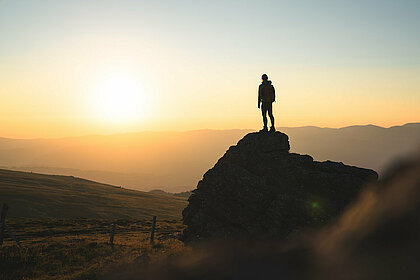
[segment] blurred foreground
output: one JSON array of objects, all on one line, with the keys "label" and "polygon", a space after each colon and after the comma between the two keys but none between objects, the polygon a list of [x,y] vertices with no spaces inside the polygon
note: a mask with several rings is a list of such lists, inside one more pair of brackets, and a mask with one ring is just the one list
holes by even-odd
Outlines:
[{"label": "blurred foreground", "polygon": [[202,245],[196,248],[193,253],[182,258],[172,259],[158,265],[132,274],[120,273],[111,275],[108,279],[382,279],[418,279],[420,272],[418,262],[420,255],[420,156],[394,166],[383,179],[365,189],[356,202],[349,207],[333,224],[317,231],[297,234],[285,241],[261,242],[221,243]]},{"label": "blurred foreground", "polygon": [[156,243],[152,246],[148,240],[150,221],[144,224],[137,221],[119,220],[114,249],[109,244],[109,226],[112,221],[102,221],[82,220],[76,221],[60,220],[52,221],[9,220],[8,225],[22,241],[24,249],[20,251],[9,238],[0,250],[0,279],[269,279],[417,279],[420,274],[418,263],[420,256],[420,156],[394,166],[383,179],[365,189],[360,196],[333,224],[312,232],[298,232],[286,240],[257,242],[252,240],[240,242],[218,242],[210,244],[200,243],[191,248],[174,239],[183,228],[179,221],[158,222]]}]

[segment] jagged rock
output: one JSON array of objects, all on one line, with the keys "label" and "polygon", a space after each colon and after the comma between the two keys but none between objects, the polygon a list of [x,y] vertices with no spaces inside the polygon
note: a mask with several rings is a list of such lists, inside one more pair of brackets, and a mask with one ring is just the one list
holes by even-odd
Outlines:
[{"label": "jagged rock", "polygon": [[273,133],[250,133],[229,149],[213,168],[206,172],[189,199],[189,205],[183,210],[183,220],[186,227],[183,236],[184,241],[189,242],[212,238],[233,239],[257,239],[282,238],[294,231],[319,226],[332,221],[357,195],[364,184],[370,179],[377,180],[377,173],[371,170],[349,166],[340,163],[328,161],[324,162],[315,162],[311,156],[289,153],[290,146],[287,135],[279,132]]}]

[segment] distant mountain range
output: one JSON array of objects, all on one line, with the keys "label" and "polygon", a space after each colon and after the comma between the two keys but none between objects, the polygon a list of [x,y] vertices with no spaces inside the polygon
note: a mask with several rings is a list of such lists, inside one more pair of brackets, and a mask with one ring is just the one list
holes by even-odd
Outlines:
[{"label": "distant mountain range", "polygon": [[[146,132],[109,135],[100,135],[53,139],[31,139],[27,140],[0,138],[0,166],[10,169],[45,173],[77,176],[115,185],[141,190],[161,189],[170,192],[179,192],[193,189],[206,171],[211,168],[230,146],[252,130],[197,130],[182,132]],[[346,127],[337,129],[313,127],[280,127],[279,130],[289,135],[292,152],[311,155],[316,160],[331,160],[376,170],[381,174],[389,163],[420,149],[420,123],[412,123],[404,125],[385,128],[371,125]]]},{"label": "distant mountain range", "polygon": [[43,218],[61,218],[138,219],[149,219],[155,215],[162,219],[180,219],[182,210],[187,204],[186,197],[179,197],[168,194],[153,193],[130,190],[70,176],[48,175],[0,169],[0,204],[7,203],[9,207],[8,217]]},{"label": "distant mountain range", "polygon": [[414,152],[420,151],[420,123],[411,123],[401,126],[395,126],[387,128],[372,125],[360,126],[351,126],[337,129],[313,127],[285,128],[281,129],[289,135],[292,150],[301,153],[306,153],[312,156],[317,160],[329,160],[345,162],[344,163],[361,167],[373,169],[381,174],[391,162],[407,156]]}]

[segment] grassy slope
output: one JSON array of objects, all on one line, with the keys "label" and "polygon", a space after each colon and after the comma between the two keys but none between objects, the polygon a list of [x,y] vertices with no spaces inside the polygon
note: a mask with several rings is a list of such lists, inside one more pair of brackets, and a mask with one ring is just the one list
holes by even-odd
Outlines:
[{"label": "grassy slope", "polygon": [[45,218],[104,218],[137,219],[148,218],[152,215],[156,215],[161,219],[180,219],[182,210],[187,204],[186,199],[169,195],[156,194],[124,189],[79,178],[68,176],[47,175],[25,172],[13,171],[0,169],[0,203],[6,203],[10,206],[8,217]]},{"label": "grassy slope", "polygon": [[[136,268],[162,261],[168,257],[172,257],[190,251],[182,242],[174,238],[183,228],[181,221],[165,221],[159,218],[156,224],[155,239],[154,245],[150,244],[150,230],[152,222],[150,218],[141,220],[91,219],[51,219],[45,220],[13,218],[7,220],[7,224],[21,242],[23,249],[19,249],[7,234],[4,244],[0,248],[0,280],[28,279],[35,280],[78,279],[82,280],[95,279],[104,279],[102,275],[118,271],[130,271],[126,268]],[[110,223],[117,223],[113,248],[109,243]],[[115,276],[107,279],[121,279]]]}]

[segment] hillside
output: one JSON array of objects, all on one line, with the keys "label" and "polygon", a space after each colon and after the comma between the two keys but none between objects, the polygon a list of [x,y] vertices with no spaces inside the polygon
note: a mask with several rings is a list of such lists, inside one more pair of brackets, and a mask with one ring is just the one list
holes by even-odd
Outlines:
[{"label": "hillside", "polygon": [[[101,135],[55,139],[29,139],[25,140],[0,138],[0,168],[51,174],[71,175],[127,188],[143,190],[161,189],[170,192],[179,192],[193,189],[206,171],[213,166],[229,147],[251,131],[249,130],[198,130],[181,132],[145,132],[110,135]],[[296,153],[313,155],[314,160],[322,161],[328,159],[375,170],[381,175],[388,164],[398,158],[410,154],[420,146],[420,123],[413,123],[387,128],[370,125],[339,128],[299,127],[278,127],[279,130],[289,135],[292,144],[291,151]]]},{"label": "hillside", "polygon": [[330,128],[308,127],[286,128],[281,128],[282,131],[289,135],[292,145],[292,151],[304,154],[309,154],[317,160],[328,160],[340,161],[348,164],[376,170],[380,174],[384,172],[387,166],[396,160],[407,157],[420,148],[420,123],[411,123],[401,126],[395,126],[387,128],[372,125],[360,126],[352,126],[336,129]]},{"label": "hillside", "polygon": [[56,139],[12,139],[0,138],[0,167],[7,169],[76,176],[111,184],[142,190],[163,189],[170,192],[179,192],[193,189],[204,172],[225,152],[226,148],[233,144],[249,131],[243,130],[199,130],[183,132],[146,132],[110,135],[98,135]]},{"label": "hillside", "polygon": [[44,218],[104,218],[135,219],[150,218],[153,214],[162,219],[180,219],[182,210],[187,204],[186,199],[180,197],[135,191],[70,176],[48,175],[0,169],[0,203],[7,203],[10,209],[7,217]]}]

